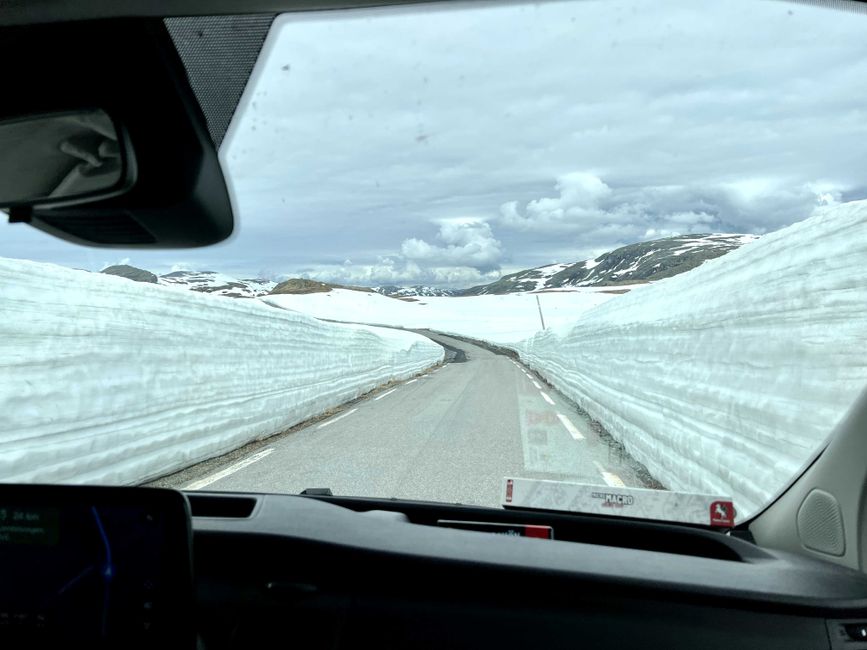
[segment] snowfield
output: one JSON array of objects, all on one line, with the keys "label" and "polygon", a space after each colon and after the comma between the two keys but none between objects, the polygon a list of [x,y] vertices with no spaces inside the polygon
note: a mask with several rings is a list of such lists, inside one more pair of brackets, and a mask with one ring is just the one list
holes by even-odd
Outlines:
[{"label": "snowfield", "polygon": [[371,293],[340,289],[334,289],[326,293],[270,295],[260,299],[271,306],[303,312],[322,319],[416,329],[430,328],[440,332],[500,343],[515,343],[531,336],[542,330],[536,299],[538,295],[547,327],[572,323],[584,312],[617,296],[613,291],[621,291],[643,285],[546,292],[539,294],[517,294],[452,297],[424,297],[412,302]]},{"label": "snowfield", "polygon": [[845,204],[757,240],[689,272],[629,293],[586,312],[571,325],[555,327],[515,346],[524,360],[603,424],[657,478],[670,489],[732,495],[741,516],[754,512],[791,480],[827,438],[867,384],[867,358],[861,353],[867,342],[867,200]]},{"label": "snowfield", "polygon": [[279,432],[358,396],[385,382],[407,378],[443,360],[443,349],[426,338],[408,332],[328,323],[249,300],[235,300],[25,261],[0,259],[0,481],[59,482],[134,484],[168,473]]}]

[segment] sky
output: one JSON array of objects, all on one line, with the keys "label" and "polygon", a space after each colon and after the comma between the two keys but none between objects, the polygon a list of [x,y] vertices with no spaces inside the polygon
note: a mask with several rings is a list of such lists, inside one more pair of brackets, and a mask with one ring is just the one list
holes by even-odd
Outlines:
[{"label": "sky", "polygon": [[621,245],[678,234],[707,232],[766,233],[804,219],[824,206],[867,197],[867,16],[777,0],[728,2],[584,0],[525,4],[395,8],[282,16],[275,21],[220,152],[238,218],[235,236],[221,245],[196,250],[142,251],[77,247],[19,224],[0,226],[0,256],[32,259],[92,270],[123,262],[161,273],[179,269],[220,271],[240,277],[305,277],[351,284],[420,284],[461,287],[490,282],[511,271],[552,263],[585,260]]}]

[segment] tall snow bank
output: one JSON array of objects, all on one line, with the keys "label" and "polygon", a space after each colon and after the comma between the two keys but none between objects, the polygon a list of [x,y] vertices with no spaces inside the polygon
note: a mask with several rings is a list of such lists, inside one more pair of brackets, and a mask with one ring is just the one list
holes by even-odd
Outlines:
[{"label": "tall snow bank", "polygon": [[442,360],[443,349],[424,337],[398,331],[324,323],[304,314],[275,309],[255,301],[236,301],[27,261],[0,259],[0,481],[135,483],[182,468],[282,430],[358,396],[389,380],[406,378]]},{"label": "tall snow bank", "polygon": [[867,382],[867,276],[867,201],[849,203],[764,237],[692,271],[659,284],[640,288],[585,313],[571,326],[541,333],[516,346],[522,358],[601,422],[650,472],[670,489],[732,494],[741,516],[756,510],[789,481],[826,438]]}]

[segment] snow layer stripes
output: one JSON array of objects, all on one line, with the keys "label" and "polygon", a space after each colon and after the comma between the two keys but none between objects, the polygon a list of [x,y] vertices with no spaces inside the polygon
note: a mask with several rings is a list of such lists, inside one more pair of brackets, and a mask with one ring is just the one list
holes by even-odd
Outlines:
[{"label": "snow layer stripes", "polygon": [[28,261],[0,259],[0,481],[135,484],[179,469],[281,431],[358,396],[385,382],[407,378],[442,360],[444,349],[422,336],[386,329],[326,323],[299,313],[274,308],[253,300],[232,300]]},{"label": "snow layer stripes", "polygon": [[515,346],[527,364],[538,371],[600,421],[658,479],[671,489],[732,494],[741,516],[755,511],[784,486],[824,441],[867,383],[867,220],[867,201],[842,205],[760,239],[681,276],[638,289],[584,313],[572,325],[541,333]]}]

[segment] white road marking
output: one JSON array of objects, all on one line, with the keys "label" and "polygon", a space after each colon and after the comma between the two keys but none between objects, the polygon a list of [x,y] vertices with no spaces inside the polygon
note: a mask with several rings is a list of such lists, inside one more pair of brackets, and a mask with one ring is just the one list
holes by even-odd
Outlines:
[{"label": "white road marking", "polygon": [[566,429],[575,440],[583,440],[584,437],[574,424],[569,419],[567,416],[557,412],[557,416]]},{"label": "white road marking", "polygon": [[397,389],[395,388],[374,398],[374,401],[377,401],[395,392]]},{"label": "white road marking", "polygon": [[547,402],[551,405],[555,405],[555,402],[544,392],[540,391],[540,393],[543,398]]},{"label": "white road marking", "polygon": [[535,381],[532,381],[533,384],[536,389],[541,390],[541,386]]},{"label": "white road marking", "polygon": [[185,490],[197,490],[207,486],[219,480],[237,472],[242,469],[264,458],[273,452],[274,448],[267,448],[256,453],[251,456],[205,478],[190,483],[183,488]]},{"label": "white road marking", "polygon": [[616,474],[606,471],[602,465],[597,461],[592,461],[600,473],[604,481],[608,486],[615,487],[626,487],[622,479]]},{"label": "white road marking", "polygon": [[417,379],[413,379],[411,380],[406,382],[406,384],[411,384],[417,381]]},{"label": "white road marking", "polygon": [[334,423],[348,416],[357,411],[357,408],[354,408],[341,414],[319,425],[318,425],[317,429],[321,429]]}]

